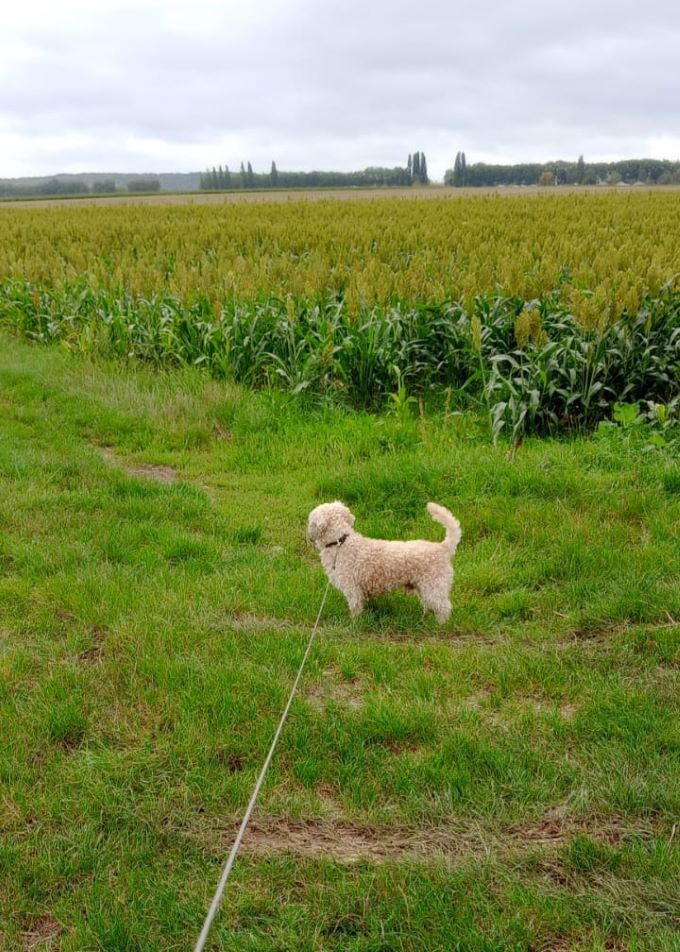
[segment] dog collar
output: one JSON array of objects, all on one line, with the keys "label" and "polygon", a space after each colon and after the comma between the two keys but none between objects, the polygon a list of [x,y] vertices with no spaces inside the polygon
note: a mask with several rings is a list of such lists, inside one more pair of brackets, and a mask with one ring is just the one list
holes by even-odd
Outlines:
[{"label": "dog collar", "polygon": [[325,548],[329,548],[342,545],[345,542],[349,535],[349,533],[346,533],[337,540],[333,542],[326,544]]}]

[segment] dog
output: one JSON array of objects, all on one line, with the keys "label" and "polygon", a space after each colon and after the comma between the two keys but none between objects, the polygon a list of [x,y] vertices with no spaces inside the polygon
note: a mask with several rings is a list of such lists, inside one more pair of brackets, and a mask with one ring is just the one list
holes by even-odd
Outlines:
[{"label": "dog", "polygon": [[378,540],[365,537],[354,530],[355,517],[341,501],[318,505],[308,516],[308,536],[319,552],[323,567],[331,583],[346,597],[351,614],[355,617],[361,613],[368,598],[400,588],[419,594],[424,611],[431,610],[440,625],[447,620],[451,612],[450,592],[454,576],[451,560],[456,551],[462,535],[459,521],[444,507],[430,501],[426,506],[432,519],[446,528],[446,538],[438,543],[423,540],[397,541]]}]

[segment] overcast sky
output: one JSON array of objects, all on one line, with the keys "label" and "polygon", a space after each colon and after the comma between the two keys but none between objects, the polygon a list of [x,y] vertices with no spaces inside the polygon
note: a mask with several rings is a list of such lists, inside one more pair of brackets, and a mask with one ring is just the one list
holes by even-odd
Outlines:
[{"label": "overcast sky", "polygon": [[0,177],[86,171],[191,171],[226,162],[232,169],[249,159],[256,171],[268,170],[273,158],[280,169],[354,169],[372,165],[404,165],[409,152],[425,150],[431,176],[439,179],[461,149],[470,162],[570,159],[605,160],[629,157],[680,158],[680,0],[658,0],[650,6],[637,0],[525,0],[521,2],[437,0],[220,0],[65,0],[58,2],[16,1],[3,9],[0,30]]}]

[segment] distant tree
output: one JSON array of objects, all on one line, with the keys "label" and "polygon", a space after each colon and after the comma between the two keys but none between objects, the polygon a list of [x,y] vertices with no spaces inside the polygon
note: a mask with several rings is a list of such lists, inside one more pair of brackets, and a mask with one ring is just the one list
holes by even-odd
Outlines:
[{"label": "distant tree", "polygon": [[228,165],[225,165],[224,170],[224,188],[228,189],[232,188],[232,177]]},{"label": "distant tree", "polygon": [[215,187],[213,173],[210,169],[206,169],[206,171],[201,174],[199,188],[203,190],[213,190]]},{"label": "distant tree", "polygon": [[577,162],[576,177],[576,181],[578,185],[583,185],[585,180],[585,164],[583,155],[580,155]]},{"label": "distant tree", "polygon": [[161,186],[160,180],[158,178],[146,177],[141,176],[128,182],[127,185],[128,191],[135,192],[146,192],[159,191]]},{"label": "distant tree", "polygon": [[241,187],[245,189],[247,186],[247,178],[246,171],[243,160],[240,165],[240,173]]},{"label": "distant tree", "polygon": [[272,161],[271,166],[270,177],[271,187],[276,188],[278,184],[278,172],[275,161]]},{"label": "distant tree", "polygon": [[429,180],[427,172],[427,161],[424,153],[416,151],[412,157],[411,172],[412,180],[420,184],[427,184]]},{"label": "distant tree", "polygon": [[116,192],[116,184],[114,179],[93,180],[92,187],[92,192],[98,194],[107,194]]},{"label": "distant tree", "polygon": [[413,180],[413,173],[412,156],[410,153],[408,156],[406,171],[408,184],[411,184]]},{"label": "distant tree", "polygon": [[252,166],[249,161],[247,164],[247,187],[252,189],[255,185],[254,174]]},{"label": "distant tree", "polygon": [[54,177],[43,182],[36,188],[35,193],[42,195],[71,195],[84,194],[89,192],[89,187],[86,182],[79,180],[74,180],[69,178],[63,179]]},{"label": "distant tree", "polygon": [[465,152],[463,151],[461,154],[460,164],[461,176],[461,185],[464,186],[467,184],[467,165]]},{"label": "distant tree", "polygon": [[623,179],[621,173],[616,169],[612,169],[607,175],[605,180],[608,185],[616,185],[620,183]]},{"label": "distant tree", "polygon": [[555,175],[554,171],[550,170],[551,171],[545,170],[540,176],[538,182],[538,186],[551,186],[555,185]]},{"label": "distant tree", "polygon": [[449,169],[445,174],[445,184],[449,184],[455,187],[461,187],[463,183],[462,171],[461,164],[462,162],[460,150],[456,155],[452,172]]}]

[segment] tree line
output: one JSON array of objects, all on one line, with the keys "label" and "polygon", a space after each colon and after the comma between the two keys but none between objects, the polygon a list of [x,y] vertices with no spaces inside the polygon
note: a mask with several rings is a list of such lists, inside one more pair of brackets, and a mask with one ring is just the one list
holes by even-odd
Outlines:
[{"label": "tree line", "polygon": [[467,165],[465,152],[458,152],[452,168],[447,170],[444,177],[444,185],[456,187],[489,187],[496,186],[561,185],[634,184],[638,183],[661,185],[680,184],[680,163],[666,160],[644,159],[623,160],[615,162],[586,162],[582,155],[575,161],[559,161],[544,163],[527,163],[510,165],[478,163]]},{"label": "tree line", "polygon": [[[0,197],[9,198],[119,194],[125,192],[153,192],[165,189],[217,191],[235,189],[283,189],[369,187],[407,187],[415,184],[426,185],[430,183],[425,152],[417,151],[409,155],[404,166],[367,168],[353,172],[279,170],[274,160],[267,172],[255,172],[250,162],[241,162],[239,171],[231,171],[228,165],[214,167],[201,173],[187,173],[157,177],[141,175],[96,178],[90,173],[83,180],[70,176],[57,176],[47,179],[21,180],[0,180]],[[582,155],[575,161],[509,164],[467,163],[465,151],[459,151],[451,168],[445,172],[444,185],[456,187],[492,187],[497,186],[631,184],[680,185],[680,162],[652,159],[635,159],[612,162],[586,162]]]},{"label": "tree line", "polygon": [[426,156],[424,152],[418,151],[409,155],[405,167],[368,167],[362,170],[350,172],[316,171],[304,172],[279,170],[274,160],[268,172],[255,172],[250,162],[241,162],[239,172],[232,172],[227,165],[214,166],[201,174],[199,189],[204,190],[255,189],[280,188],[286,189],[299,188],[374,187],[383,186],[388,187],[409,186],[415,184],[429,185]]},{"label": "tree line", "polygon": [[76,196],[87,194],[100,195],[119,193],[125,191],[138,193],[159,191],[161,187],[161,181],[154,177],[147,177],[139,176],[129,180],[123,187],[117,185],[115,180],[108,178],[94,181],[90,184],[82,180],[69,178],[64,180],[56,177],[36,183],[16,183],[9,181],[0,181],[0,197],[53,197]]}]

